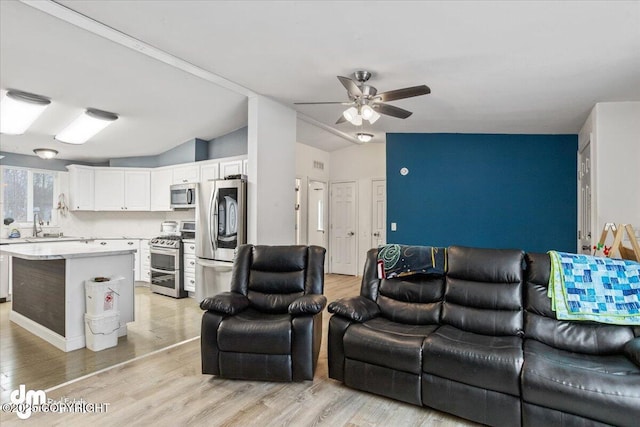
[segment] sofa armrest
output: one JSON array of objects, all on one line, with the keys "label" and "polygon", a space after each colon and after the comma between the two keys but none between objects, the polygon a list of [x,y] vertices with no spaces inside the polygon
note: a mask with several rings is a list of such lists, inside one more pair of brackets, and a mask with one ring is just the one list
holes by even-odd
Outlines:
[{"label": "sofa armrest", "polygon": [[357,297],[344,298],[333,302],[329,304],[328,309],[329,312],[361,323],[376,317],[380,314],[380,310],[377,304],[371,300],[361,296],[355,296]]},{"label": "sofa armrest", "polygon": [[324,295],[314,294],[309,294],[296,299],[288,305],[288,311],[292,316],[307,314],[312,314],[314,315],[319,313],[325,308],[327,301],[326,297]]},{"label": "sofa armrest", "polygon": [[627,357],[631,360],[638,366],[640,366],[640,337],[636,337],[625,344],[624,348],[624,352]]},{"label": "sofa armrest", "polygon": [[247,297],[241,294],[233,292],[225,292],[214,296],[205,298],[200,304],[200,308],[203,310],[209,310],[229,315],[234,315],[245,309],[249,306],[249,301]]}]

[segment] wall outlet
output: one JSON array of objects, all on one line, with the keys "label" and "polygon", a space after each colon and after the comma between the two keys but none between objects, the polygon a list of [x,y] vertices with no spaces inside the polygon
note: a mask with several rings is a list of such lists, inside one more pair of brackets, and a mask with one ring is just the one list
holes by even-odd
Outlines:
[{"label": "wall outlet", "polygon": [[391,231],[397,231],[397,223],[393,222],[391,224]]}]

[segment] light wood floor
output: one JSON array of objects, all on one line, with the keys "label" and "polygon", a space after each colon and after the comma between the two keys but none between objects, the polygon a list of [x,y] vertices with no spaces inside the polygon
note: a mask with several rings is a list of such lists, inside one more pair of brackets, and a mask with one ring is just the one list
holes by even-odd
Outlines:
[{"label": "light wood floor", "polygon": [[199,335],[202,312],[193,298],[175,299],[150,292],[148,287],[135,287],[135,305],[136,321],[128,324],[128,336],[118,338],[118,346],[97,352],[84,348],[66,353],[27,331],[9,320],[10,302],[0,304],[0,399],[2,403],[9,401],[9,393],[21,384],[25,384],[27,388],[43,390],[154,351]]},{"label": "light wood floor", "polygon": [[[421,425],[458,426],[473,426],[474,424],[446,414],[347,388],[340,383],[328,378],[326,345],[328,313],[324,313],[323,338],[318,365],[314,380],[297,383],[281,383],[226,380],[201,374],[199,344],[198,339],[125,363],[83,379],[47,390],[47,397],[51,399],[82,399],[91,403],[109,403],[108,412],[100,414],[34,414],[26,421],[18,420],[14,414],[0,413],[3,427],[11,425],[84,426],[91,424],[95,426],[137,425],[172,426],[192,425],[197,426],[316,426],[417,426]],[[360,278],[336,275],[326,275],[325,293],[329,301],[343,297],[355,295],[359,292]],[[191,314],[191,308],[177,309]],[[201,313],[198,308],[197,316],[198,323]]]}]

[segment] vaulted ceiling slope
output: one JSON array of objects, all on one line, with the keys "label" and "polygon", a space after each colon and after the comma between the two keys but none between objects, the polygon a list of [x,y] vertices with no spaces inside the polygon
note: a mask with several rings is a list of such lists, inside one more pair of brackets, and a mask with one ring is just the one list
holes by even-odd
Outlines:
[{"label": "vaulted ceiling slope", "polygon": [[[427,83],[432,91],[430,95],[396,101],[392,104],[414,112],[406,121],[385,116],[364,130],[384,141],[384,132],[450,132],[554,134],[577,133],[596,101],[640,101],[640,1],[582,1],[560,2],[536,1],[413,2],[395,1],[252,1],[230,2],[208,1],[128,1],[106,2],[75,0],[59,4],[260,94],[272,97],[319,122],[353,135],[359,130],[348,123],[333,125],[343,108],[339,105],[293,106],[293,102],[347,100],[346,92],[335,78],[365,68],[373,73],[370,83],[381,91]],[[116,111],[129,121],[146,121],[157,128],[153,133],[142,127],[139,134],[118,135],[141,154],[144,150],[158,151],[193,137],[215,137],[246,123],[245,98],[100,38],[22,4],[2,5],[2,88],[15,87],[60,99],[71,106],[84,105]],[[308,124],[297,139],[330,151],[350,144]],[[105,131],[104,139],[113,140]]]}]

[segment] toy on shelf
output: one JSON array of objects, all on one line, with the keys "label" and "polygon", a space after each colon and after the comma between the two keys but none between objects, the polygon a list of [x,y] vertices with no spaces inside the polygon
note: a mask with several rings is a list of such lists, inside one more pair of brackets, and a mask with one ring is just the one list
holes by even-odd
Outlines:
[{"label": "toy on shelf", "polygon": [[[593,246],[594,251],[594,255],[601,251],[605,257],[613,257],[626,259],[638,262],[640,262],[640,246],[635,236],[633,227],[629,224],[624,224],[606,223],[603,229],[599,242]],[[611,246],[606,246],[605,243],[609,232],[613,232],[613,242]],[[625,232],[632,248],[625,247],[623,244],[623,239]]]}]

